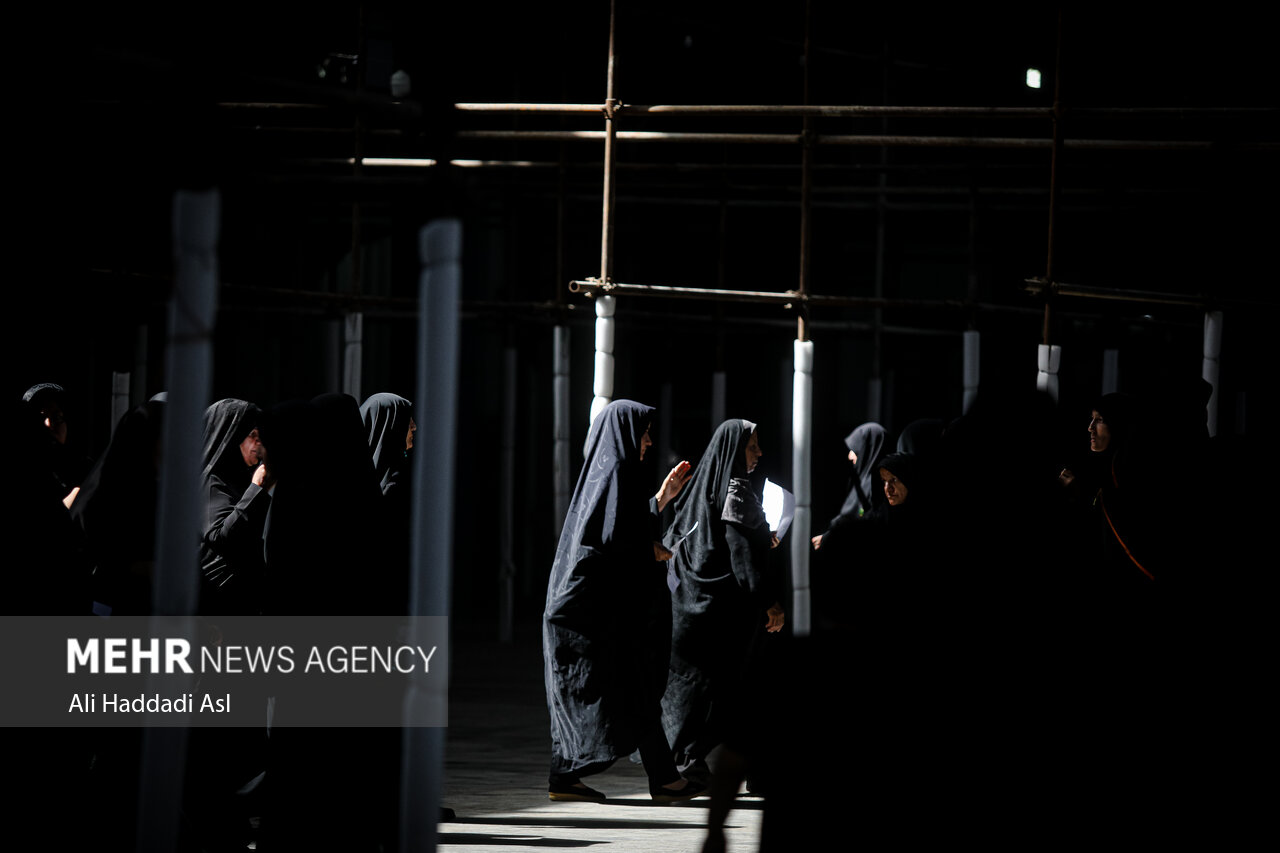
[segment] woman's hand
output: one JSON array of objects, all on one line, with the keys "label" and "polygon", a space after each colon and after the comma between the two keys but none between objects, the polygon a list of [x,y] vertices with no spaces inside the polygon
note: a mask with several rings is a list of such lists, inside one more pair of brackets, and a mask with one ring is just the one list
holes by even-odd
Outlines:
[{"label": "woman's hand", "polygon": [[814,551],[819,550],[821,546],[823,536],[824,535],[820,534],[811,538],[811,544]]},{"label": "woman's hand", "polygon": [[657,561],[665,561],[669,560],[673,557],[673,553],[665,548],[659,541],[653,541],[654,559]]},{"label": "woman's hand", "polygon": [[689,461],[685,460],[679,463],[672,469],[655,496],[659,512],[663,511],[668,502],[676,497],[690,477],[691,467]]},{"label": "woman's hand", "polygon": [[780,540],[776,534],[777,533],[771,533],[771,549],[777,548],[780,544]]},{"label": "woman's hand", "polygon": [[768,619],[766,627],[767,631],[773,633],[780,632],[784,626],[785,622],[785,613],[778,602],[776,603],[767,610]]}]

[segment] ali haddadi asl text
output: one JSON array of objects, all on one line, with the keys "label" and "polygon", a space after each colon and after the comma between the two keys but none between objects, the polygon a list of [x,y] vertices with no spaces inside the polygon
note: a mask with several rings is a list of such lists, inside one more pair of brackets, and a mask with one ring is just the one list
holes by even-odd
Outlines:
[{"label": "ali haddadi asl text", "polygon": [[158,714],[216,713],[220,714],[231,713],[231,694],[217,695],[204,693],[197,704],[192,693],[183,693],[176,698],[166,697],[162,698],[158,693],[127,696],[114,693],[76,693],[71,697],[68,713],[113,713]]}]

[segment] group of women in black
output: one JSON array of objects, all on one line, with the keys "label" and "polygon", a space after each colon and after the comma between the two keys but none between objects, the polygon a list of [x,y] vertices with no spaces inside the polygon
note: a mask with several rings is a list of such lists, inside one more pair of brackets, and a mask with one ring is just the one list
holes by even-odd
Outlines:
[{"label": "group of women in black", "polygon": [[[263,409],[240,398],[219,400],[205,411],[200,478],[205,511],[199,537],[199,614],[206,617],[269,615],[394,615],[407,613],[410,521],[409,459],[416,427],[410,400],[383,392],[362,404],[346,394],[328,394]],[[394,730],[310,729],[289,725],[290,706],[277,697],[271,720],[264,702],[262,729],[190,729],[182,841],[192,849],[242,849],[247,838],[257,838],[261,849],[358,849],[395,840],[399,755]],[[163,393],[127,414],[117,425],[109,445],[80,482],[69,483],[57,466],[61,443],[38,408],[27,402],[11,411],[6,427],[23,447],[18,483],[30,499],[23,505],[40,551],[26,565],[25,613],[144,615],[151,614],[161,431],[166,402]],[[98,805],[88,826],[127,847],[134,831],[140,731],[102,730],[93,743],[80,744],[57,771],[84,783],[86,799]],[[248,823],[261,815],[260,833]]]},{"label": "group of women in black", "polygon": [[[585,461],[563,527],[551,572],[543,622],[545,676],[553,742],[548,794],[552,800],[603,801],[607,796],[581,781],[638,750],[649,780],[649,794],[658,803],[688,799],[708,792],[706,758],[732,723],[755,634],[782,628],[781,587],[769,555],[776,542],[748,476],[762,455],[755,423],[735,418],[719,426],[696,468],[683,460],[668,473],[656,495],[649,492],[654,478],[645,464],[654,409],[631,401],[617,399],[598,413],[588,436]],[[674,515],[665,532],[661,528],[662,512],[670,502]]]},{"label": "group of women in black", "polygon": [[[678,777],[716,786],[695,773],[715,746],[723,747],[717,768],[766,778],[766,834],[781,848],[832,830],[851,779],[872,783],[858,807],[884,820],[913,820],[922,801],[948,820],[973,823],[991,815],[975,804],[988,794],[1033,814],[1065,809],[1152,802],[1184,782],[1203,756],[1174,730],[1187,721],[1185,698],[1172,695],[1203,677],[1212,602],[1222,602],[1224,572],[1213,561],[1215,537],[1248,537],[1252,505],[1225,509],[1209,499],[1187,513],[1187,467],[1227,472],[1240,457],[1232,439],[1210,440],[1197,387],[1183,394],[1104,395],[1068,430],[1051,398],[1036,392],[981,395],[961,418],[916,420],[894,442],[879,424],[862,424],[845,439],[851,471],[848,497],[830,524],[815,526],[811,554],[812,636],[786,639],[780,655],[757,654],[772,603],[789,601],[784,579],[771,575],[770,532],[746,474],[753,465],[754,424],[737,419],[722,424],[684,486],[679,465],[666,477],[658,498],[680,489],[666,531],[642,461],[653,410],[616,400],[598,415],[552,569],[543,626],[546,685],[552,730],[551,799],[604,800],[582,780],[639,748],[656,799],[659,785]],[[997,781],[979,790],[972,785],[974,771]]]}]

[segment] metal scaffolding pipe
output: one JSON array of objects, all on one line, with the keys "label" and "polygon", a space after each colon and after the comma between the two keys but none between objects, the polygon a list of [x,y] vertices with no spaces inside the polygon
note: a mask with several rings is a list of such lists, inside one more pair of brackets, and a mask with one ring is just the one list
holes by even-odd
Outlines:
[{"label": "metal scaffolding pipe", "polygon": [[1219,381],[1223,315],[1222,311],[1207,311],[1204,320],[1202,378],[1212,386],[1212,391],[1206,406],[1206,423],[1210,437],[1216,436],[1218,432],[1219,390]]},{"label": "metal scaffolding pipe", "polygon": [[[628,115],[693,116],[763,116],[831,118],[953,118],[976,119],[1052,119],[1052,108],[949,106],[826,105],[655,105],[619,104],[617,110]],[[1208,118],[1216,120],[1231,118],[1264,118],[1280,112],[1272,107],[1076,107],[1069,112],[1075,117],[1116,119],[1145,118]],[[540,113],[557,115],[598,114],[605,109],[601,104],[512,103],[455,103],[454,110],[466,113]],[[224,107],[277,107],[309,105],[254,104],[219,104]]]},{"label": "metal scaffolding pipe", "polygon": [[[833,146],[1022,149],[1052,149],[1053,139],[1038,138],[895,135],[813,134],[811,144]],[[1280,142],[1229,142],[1206,140],[1162,140],[1072,139],[1063,141],[1064,148],[1095,150],[1166,151],[1280,150]],[[802,133],[688,133],[641,131],[615,131],[612,137],[620,142],[653,142],[699,144],[762,144],[785,145],[801,144],[805,139]],[[609,138],[609,131],[474,130],[457,132],[456,137],[459,141],[596,142]]]},{"label": "metal scaffolding pipe", "polygon": [[1042,292],[1046,287],[1050,287],[1055,295],[1150,304],[1162,304],[1202,308],[1211,304],[1265,307],[1265,303],[1254,301],[1226,299],[1129,289],[1113,289],[1090,286],[1055,283],[1048,285],[1042,278],[1026,279],[1027,290],[1032,293]]},{"label": "metal scaffolding pipe", "polygon": [[[1057,39],[1055,60],[1052,150],[1050,164],[1050,177],[1045,281],[1054,282],[1054,251],[1056,231],[1055,227],[1059,201],[1060,181],[1058,168],[1064,141],[1062,131],[1063,107],[1061,95],[1063,29],[1063,14],[1059,9],[1057,25]],[[1051,344],[1051,305],[1053,297],[1052,288],[1044,291],[1042,334],[1041,344],[1047,346]]]},{"label": "metal scaffolding pipe", "polygon": [[553,340],[553,482],[555,522],[557,526],[562,524],[568,510],[572,485],[569,443],[570,429],[570,395],[569,386],[570,364],[570,327],[562,323],[555,326]]},{"label": "metal scaffolding pipe", "polygon": [[359,400],[365,399],[362,390],[363,314],[360,310],[343,315],[343,353],[342,384],[343,392]]},{"label": "metal scaffolding pipe", "polygon": [[962,408],[962,413],[967,413],[976,399],[980,388],[980,333],[975,330],[966,330],[963,334],[962,383],[963,387]]},{"label": "metal scaffolding pipe", "polygon": [[570,281],[570,290],[576,293],[601,294],[598,298],[615,295],[649,296],[742,302],[772,303],[788,305],[800,303],[832,307],[889,308],[965,309],[975,307],[963,300],[937,300],[816,295],[808,295],[795,291],[772,292],[618,283],[603,285],[598,281],[589,279]]},{"label": "metal scaffolding pipe", "polygon": [[498,618],[498,636],[501,643],[511,643],[514,635],[514,582],[516,571],[514,556],[515,524],[516,437],[517,411],[517,381],[518,365],[516,348],[508,345],[503,352],[503,410],[500,506],[498,512],[499,517]]},{"label": "metal scaffolding pipe", "polygon": [[[607,74],[607,91],[605,109],[603,200],[600,275],[600,281],[606,283],[611,281],[613,238],[614,166],[614,152],[617,133],[613,108],[617,103],[614,96],[616,4],[611,0]],[[611,401],[613,394],[614,366],[613,347],[614,322],[613,317],[615,306],[612,297],[603,297],[596,302],[596,350],[593,386],[594,395],[588,419],[593,422],[598,413]]]}]

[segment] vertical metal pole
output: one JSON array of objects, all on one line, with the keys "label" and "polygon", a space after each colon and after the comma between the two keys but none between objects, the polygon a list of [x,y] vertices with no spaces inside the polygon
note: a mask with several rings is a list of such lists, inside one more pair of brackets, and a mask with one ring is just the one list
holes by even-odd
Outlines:
[{"label": "vertical metal pole", "polygon": [[570,499],[572,471],[569,452],[570,416],[570,327],[564,323],[566,294],[564,266],[565,221],[566,217],[565,188],[565,149],[561,144],[557,191],[556,262],[555,297],[562,310],[560,314],[561,321],[553,330],[553,487],[554,512],[553,527],[558,530],[566,517]]},{"label": "vertical metal pole", "polygon": [[715,370],[712,375],[711,404],[711,428],[713,432],[726,418],[726,373],[722,370]]},{"label": "vertical metal pole", "polygon": [[1220,358],[1221,352],[1223,313],[1219,311],[1209,311],[1205,313],[1204,328],[1202,378],[1211,384],[1213,390],[1207,404],[1207,426],[1210,437],[1216,436],[1218,432]]},{"label": "vertical metal pole", "polygon": [[571,492],[571,480],[572,472],[569,447],[570,423],[569,375],[570,371],[570,328],[566,325],[557,325],[554,330],[553,347],[553,464],[555,528],[561,527],[567,514]]},{"label": "vertical metal pole", "polygon": [[669,380],[660,384],[658,410],[659,423],[654,426],[657,432],[657,468],[664,473],[674,452],[671,441],[674,408],[673,399],[673,385]]},{"label": "vertical metal pole", "polygon": [[613,215],[615,166],[614,162],[616,138],[615,62],[615,46],[616,3],[611,0],[609,42],[607,66],[607,85],[605,107],[605,140],[603,186],[603,198],[600,281],[605,284],[611,280],[612,265]]},{"label": "vertical metal pole", "polygon": [[1103,372],[1101,393],[1105,395],[1119,391],[1119,350],[1112,348],[1103,350]]},{"label": "vertical metal pole", "polygon": [[[410,642],[426,641],[422,617],[448,620],[452,561],[454,485],[459,360],[459,300],[461,275],[462,229],[457,219],[440,219],[425,226],[420,233],[421,259],[418,378],[416,399],[430,402],[432,416],[422,418],[417,439],[433,452],[414,455],[414,501],[411,546],[412,560]],[[437,826],[441,801],[445,727],[406,726],[401,774],[401,850],[434,851],[437,845]],[[405,720],[416,720],[432,716],[447,720],[447,680],[433,677],[410,680],[405,701]]]},{"label": "vertical metal pole", "polygon": [[363,312],[354,312],[343,315],[343,391],[358,400],[363,400],[362,384]]},{"label": "vertical metal pole", "polygon": [[[808,115],[803,119],[800,230],[800,266],[798,288],[801,298],[798,303],[797,341],[807,341],[807,303],[804,298],[807,294],[809,277],[811,228],[810,219],[812,181],[812,119]],[[811,1],[806,0],[804,24],[803,51],[803,105],[809,106],[810,60]]]},{"label": "vertical metal pole", "polygon": [[980,333],[975,330],[966,330],[963,334],[963,390],[962,413],[967,412],[977,397],[980,379]]},{"label": "vertical metal pole", "polygon": [[501,470],[501,489],[499,513],[499,539],[500,555],[498,585],[499,606],[498,633],[500,642],[507,643],[513,640],[514,595],[514,578],[516,573],[513,555],[514,549],[515,479],[515,426],[517,422],[517,350],[509,345],[504,352],[502,451]]},{"label": "vertical metal pole", "polygon": [[[199,540],[202,511],[199,474],[204,411],[208,403],[212,372],[212,339],[218,295],[217,247],[220,223],[220,195],[216,190],[176,192],[173,207],[175,267],[174,289],[169,308],[166,353],[166,389],[168,393],[162,424],[161,473],[152,592],[153,618],[159,636],[185,636],[194,639],[194,625],[189,622],[159,630],[162,616],[185,616],[196,613],[199,572],[194,544]],[[170,851],[177,845],[187,743],[185,728],[150,728],[144,732],[137,832],[138,850]],[[178,675],[185,683],[174,689],[186,693],[194,677]]]},{"label": "vertical metal pole", "polygon": [[1051,345],[1051,305],[1055,271],[1054,262],[1056,219],[1059,206],[1059,164],[1063,148],[1062,123],[1064,110],[1061,98],[1063,27],[1063,12],[1059,9],[1057,23],[1057,38],[1054,79],[1053,138],[1051,161],[1049,213],[1045,279],[1046,283],[1042,335],[1042,345]]},{"label": "vertical metal pole", "polygon": [[[604,108],[606,123],[604,162],[600,281],[607,284],[611,280],[613,243],[613,219],[616,128],[615,108],[617,104],[614,95],[616,2],[611,0],[606,102]],[[613,384],[613,327],[614,299],[608,295],[597,298],[596,309],[597,317],[595,373],[594,384],[595,393],[590,413],[590,421],[611,401]],[[607,343],[607,348],[602,349],[602,343]]]},{"label": "vertical metal pole", "polygon": [[793,409],[792,414],[792,473],[795,513],[789,535],[792,566],[793,598],[791,622],[795,636],[807,636],[811,629],[811,601],[809,567],[811,528],[811,491],[810,482],[812,427],[811,423],[812,391],[813,342],[796,340],[794,345]]},{"label": "vertical metal pole", "polygon": [[[797,326],[797,338],[794,343],[794,366],[792,404],[792,489],[796,502],[790,537],[793,588],[792,617],[793,635],[800,637],[808,636],[811,630],[811,600],[809,568],[811,529],[811,492],[810,483],[812,428],[811,424],[813,343],[807,339],[806,317],[807,305],[802,299]],[[804,121],[804,143],[802,149],[801,236],[801,267],[799,289],[802,296],[807,293],[810,245],[809,213],[811,184],[811,121],[807,116]],[[804,104],[808,106],[809,94],[811,3],[806,2],[804,28]]]},{"label": "vertical metal pole", "polygon": [[[874,293],[877,299],[883,298],[885,286],[886,220],[886,205],[885,192],[887,185],[889,151],[886,146],[879,146],[879,159],[881,167],[877,176]],[[872,313],[872,360],[867,403],[868,420],[879,423],[884,423],[883,335],[883,309],[876,307]],[[886,40],[882,48],[882,105],[889,105],[890,46]],[[881,122],[881,130],[886,136],[889,132],[889,120],[885,117]]]}]

